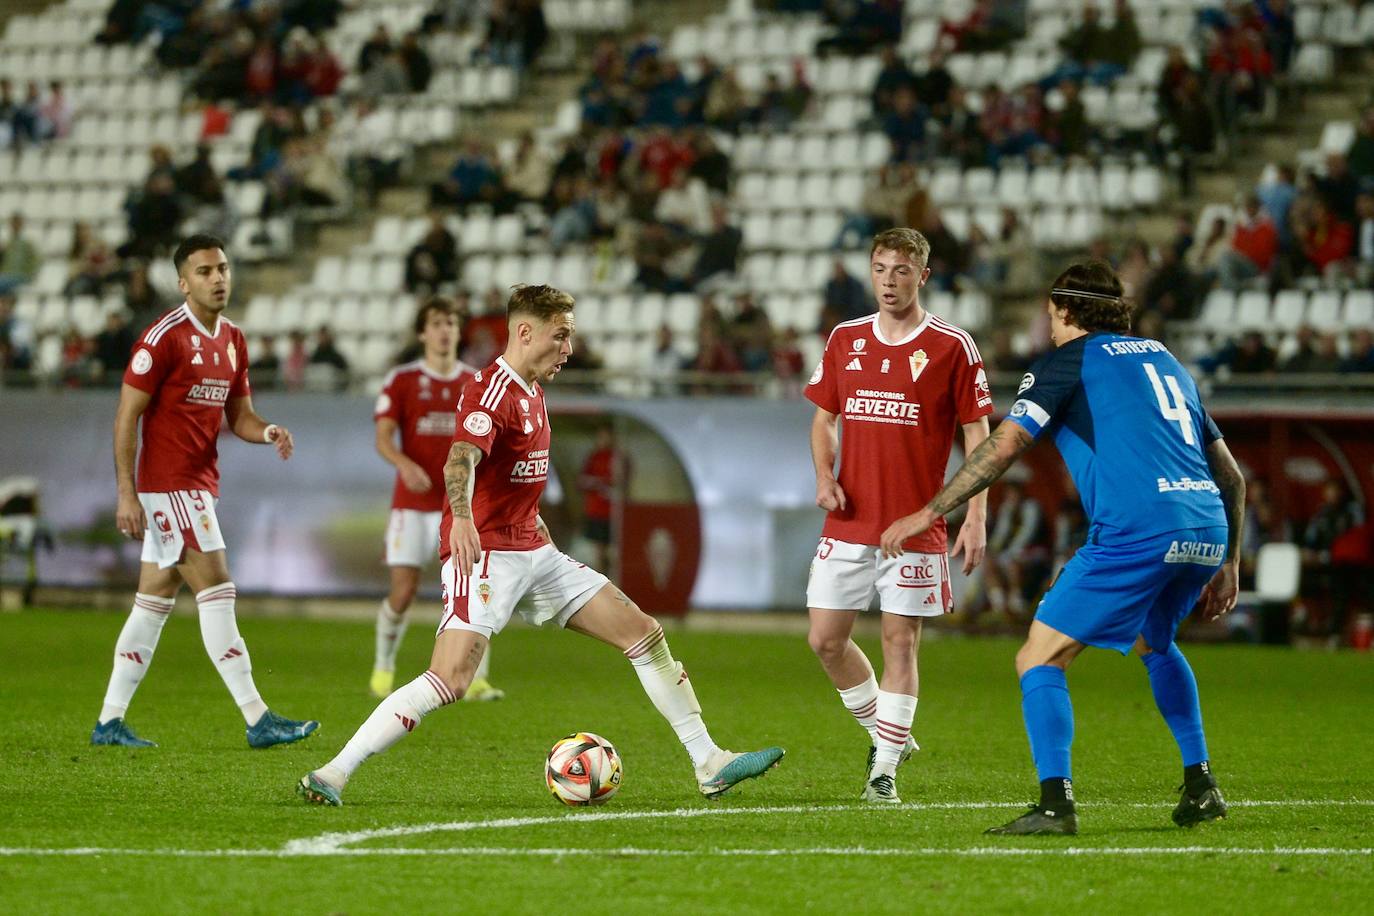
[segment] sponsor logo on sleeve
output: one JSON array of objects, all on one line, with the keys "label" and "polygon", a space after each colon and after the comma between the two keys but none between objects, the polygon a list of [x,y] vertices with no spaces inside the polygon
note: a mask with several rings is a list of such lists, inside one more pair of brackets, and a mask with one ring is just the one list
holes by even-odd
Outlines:
[{"label": "sponsor logo on sleeve", "polygon": [[824,362],[822,359],[817,365],[810,378],[808,384],[813,385],[817,384],[823,379],[823,370]]},{"label": "sponsor logo on sleeve", "polygon": [[388,412],[391,407],[391,398],[387,393],[383,392],[378,396],[375,407],[374,412],[378,414],[382,414]]},{"label": "sponsor logo on sleeve", "polygon": [[1016,401],[1010,411],[1010,416],[1015,417],[1021,417],[1026,415],[1027,411],[1027,406],[1025,401]]},{"label": "sponsor logo on sleeve", "polygon": [[485,436],[489,434],[492,428],[492,421],[489,415],[479,410],[468,415],[463,422],[464,429],[476,436]]},{"label": "sponsor logo on sleeve", "polygon": [[144,375],[151,369],[153,362],[151,353],[146,349],[141,348],[135,354],[131,362],[131,371],[137,375]]},{"label": "sponsor logo on sleeve", "polygon": [[1027,372],[1023,377],[1019,385],[1017,392],[1018,396],[1023,393],[1034,385],[1036,381],[1035,377],[1033,373]]},{"label": "sponsor logo on sleeve", "polygon": [[977,406],[980,408],[990,406],[992,402],[990,394],[990,388],[987,376],[984,369],[981,366],[977,371],[975,378],[975,393]]}]

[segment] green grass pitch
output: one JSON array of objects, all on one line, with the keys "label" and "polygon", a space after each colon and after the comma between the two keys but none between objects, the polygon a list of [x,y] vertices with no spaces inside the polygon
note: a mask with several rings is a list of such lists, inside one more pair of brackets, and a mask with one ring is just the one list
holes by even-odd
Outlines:
[{"label": "green grass pitch", "polygon": [[[344,809],[308,808],[291,791],[301,774],[331,757],[375,705],[365,692],[372,650],[371,626],[358,623],[246,619],[242,623],[263,697],[283,715],[321,719],[321,732],[298,746],[253,752],[244,742],[243,723],[202,649],[195,619],[171,619],[128,721],[161,747],[143,751],[88,747],[122,614],[35,612],[0,616],[0,913],[524,913],[590,909],[614,912],[1022,912],[1369,912],[1374,903],[1374,730],[1370,726],[1374,658],[1225,646],[1188,648],[1201,688],[1211,753],[1233,813],[1226,821],[1185,832],[1168,820],[1181,774],[1174,744],[1155,710],[1140,662],[1099,651],[1085,654],[1068,675],[1078,724],[1074,758],[1082,834],[1075,838],[995,838],[981,831],[1016,814],[1036,785],[1021,722],[1009,640],[929,640],[922,652],[923,694],[914,732],[924,749],[898,772],[903,808],[873,811],[857,804],[865,745],[800,636],[669,632],[674,652],[688,666],[716,741],[737,750],[779,743],[789,751],[780,768],[712,803],[698,797],[685,755],[616,651],[573,634],[514,629],[496,639],[493,674],[508,700],[441,709],[391,752],[366,764],[347,789]],[[540,772],[547,747],[574,729],[599,732],[619,747],[627,770],[622,791],[603,809],[567,810],[549,797]],[[430,651],[430,616],[408,635],[399,667],[403,679],[421,671]]]}]

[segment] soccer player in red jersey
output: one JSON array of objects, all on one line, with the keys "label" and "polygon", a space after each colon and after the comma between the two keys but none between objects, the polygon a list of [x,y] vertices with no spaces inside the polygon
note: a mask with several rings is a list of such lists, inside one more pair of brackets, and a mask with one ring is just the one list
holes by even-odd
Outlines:
[{"label": "soccer player in red jersey", "polygon": [[[923,309],[918,294],[928,278],[929,242],[917,231],[898,227],[875,236],[871,251],[871,277],[878,304],[877,314],[837,324],[804,393],[817,407],[811,430],[811,446],[817,478],[817,505],[829,511],[808,580],[809,641],[848,710],[871,736],[863,797],[873,803],[897,803],[895,769],[917,746],[910,734],[918,697],[917,653],[923,619],[953,610],[943,523],[904,544],[902,556],[889,559],[880,553],[881,534],[891,522],[925,505],[942,486],[956,427],[962,430],[966,454],[988,437],[992,400],[980,355],[971,335]],[[981,563],[986,545],[986,493],[971,504],[951,554],[963,553],[965,574]],[[883,667],[881,687],[869,660],[850,637],[857,614],[869,607],[876,592],[880,600]],[[844,427],[836,478],[837,431]]]},{"label": "soccer player in red jersey", "polygon": [[301,778],[296,790],[309,802],[340,805],[342,789],[365,759],[390,747],[416,727],[427,714],[464,696],[490,639],[507,625],[523,596],[532,599],[519,613],[532,624],[552,623],[593,637],[623,650],[651,701],[677,734],[692,761],[700,792],[714,798],[744,779],[761,775],[784,756],[781,747],[737,754],[718,748],[707,731],[690,679],[669,650],[662,628],[602,575],[557,550],[538,514],[538,502],[548,476],[550,432],[542,385],[555,377],[573,350],[574,298],[549,286],[517,287],[507,305],[509,340],[503,355],[481,371],[463,391],[456,417],[456,432],[444,470],[447,498],[442,525],[444,611],[429,669],[385,698],[331,762]]},{"label": "soccer player in red jersey", "polygon": [[594,546],[598,566],[609,571],[612,567],[612,517],[615,501],[628,483],[629,457],[617,447],[614,428],[607,422],[596,429],[595,447],[585,459],[578,478],[578,487],[583,492],[584,535]]},{"label": "soccer player in red jersey", "polygon": [[[299,741],[318,728],[318,721],[290,721],[270,711],[253,683],[249,654],[235,622],[235,591],[215,510],[218,495],[217,438],[226,415],[231,432],[246,442],[271,445],[284,461],[292,454],[293,440],[287,428],[268,423],[253,410],[248,375],[248,354],[243,333],[223,315],[231,290],[230,267],[221,240],[209,235],[192,235],[180,244],[173,256],[185,302],[152,324],[139,339],[124,376],[114,429],[114,448],[118,495],[116,521],[122,534],[143,541],[141,572],[133,609],[117,640],[112,674],[91,744],[149,747],[122,719],[152,659],[162,629],[183,581],[194,588],[204,646],[245,719],[248,743],[254,748]],[[142,420],[142,448],[135,440]]]},{"label": "soccer player in red jersey", "polygon": [[[407,625],[406,614],[417,593],[420,571],[428,558],[435,555],[444,500],[442,470],[455,430],[454,413],[462,389],[472,378],[476,370],[457,359],[459,311],[454,300],[436,295],[426,300],[416,314],[414,328],[423,350],[421,359],[398,366],[387,375],[374,410],[377,452],[397,470],[385,544],[386,562],[390,570],[390,594],[382,602],[377,616],[375,659],[369,687],[375,696],[385,697],[392,691],[396,656]],[[496,700],[505,695],[487,680],[489,653],[484,657],[465,699]]]}]

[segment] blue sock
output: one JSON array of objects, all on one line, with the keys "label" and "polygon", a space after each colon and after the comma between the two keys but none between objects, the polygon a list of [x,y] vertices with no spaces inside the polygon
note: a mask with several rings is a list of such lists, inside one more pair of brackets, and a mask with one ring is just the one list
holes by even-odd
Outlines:
[{"label": "blue sock", "polygon": [[1190,666],[1176,644],[1172,644],[1167,653],[1151,652],[1141,657],[1147,670],[1157,706],[1178,744],[1184,767],[1194,766],[1208,759],[1196,681]]},{"label": "blue sock", "polygon": [[1058,779],[1071,780],[1070,751],[1074,731],[1073,712],[1064,670],[1057,667],[1041,665],[1030,669],[1020,679],[1023,715],[1039,780]]}]

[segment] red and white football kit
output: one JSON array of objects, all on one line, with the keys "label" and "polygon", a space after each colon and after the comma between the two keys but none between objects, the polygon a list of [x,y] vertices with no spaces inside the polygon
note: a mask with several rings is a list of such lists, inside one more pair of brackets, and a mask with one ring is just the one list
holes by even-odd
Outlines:
[{"label": "red and white football kit", "polygon": [[225,549],[214,506],[218,495],[217,443],[228,400],[249,395],[248,356],[244,334],[227,318],[219,317],[213,334],[205,328],[184,303],[152,324],[136,344],[122,381],[152,396],[143,418],[135,488],[148,520],[141,559],[167,569],[179,562],[187,545],[201,553]]},{"label": "red and white football kit", "polygon": [[878,547],[882,533],[894,520],[924,507],[943,484],[956,428],[992,413],[992,401],[981,357],[970,334],[928,313],[919,326],[901,341],[885,341],[878,327],[876,315],[836,325],[821,360],[804,391],[811,402],[841,419],[840,484],[847,498],[845,508],[828,513],[808,584],[808,606],[829,609],[866,609],[877,591],[882,611],[912,616],[933,616],[952,611],[945,522],[941,518],[929,531],[904,543],[905,554],[897,559],[882,558]]},{"label": "red and white football kit", "polygon": [[397,424],[401,438],[401,451],[420,466],[430,478],[431,486],[425,493],[413,493],[397,473],[394,486],[386,542],[386,561],[389,566],[422,567],[433,555],[445,499],[443,470],[453,439],[455,427],[455,411],[462,389],[473,377],[475,370],[459,360],[447,375],[440,375],[427,368],[422,360],[397,366],[387,375],[374,410],[374,420],[389,418]]},{"label": "red and white football kit", "polygon": [[444,504],[439,540],[443,571],[444,614],[438,633],[451,627],[472,630],[491,637],[508,623],[520,598],[530,595],[532,607],[520,612],[528,622],[538,625],[552,621],[561,627],[609,581],[605,576],[557,550],[538,530],[538,505],[548,477],[550,432],[542,387],[529,385],[501,358],[477,374],[462,392],[456,415],[455,442],[469,442],[484,453],[476,468],[471,508],[483,551],[471,576],[459,575],[450,556],[449,537],[453,520],[450,507]]}]

